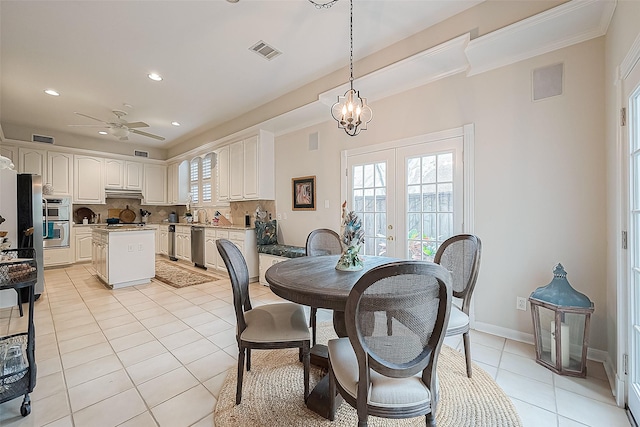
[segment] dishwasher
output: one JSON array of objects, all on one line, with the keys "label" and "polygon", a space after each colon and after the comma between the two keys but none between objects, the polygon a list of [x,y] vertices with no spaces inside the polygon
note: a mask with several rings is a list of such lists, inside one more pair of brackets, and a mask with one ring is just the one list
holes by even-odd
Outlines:
[{"label": "dishwasher", "polygon": [[192,261],[196,267],[200,267],[206,269],[205,264],[205,227],[193,226],[191,228],[191,251]]},{"label": "dishwasher", "polygon": [[168,247],[167,245],[169,259],[173,261],[177,261],[178,260],[176,256],[175,255],[175,225],[169,225],[168,228]]}]

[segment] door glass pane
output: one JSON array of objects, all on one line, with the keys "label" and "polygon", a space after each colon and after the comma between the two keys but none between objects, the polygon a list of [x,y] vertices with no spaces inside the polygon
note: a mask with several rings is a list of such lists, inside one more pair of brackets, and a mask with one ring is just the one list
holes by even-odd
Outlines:
[{"label": "door glass pane", "polygon": [[386,237],[387,217],[386,213],[387,195],[386,183],[388,180],[387,175],[387,166],[385,162],[377,162],[352,167],[353,185],[352,204],[354,212],[361,218],[365,237],[365,243],[361,249],[361,253],[365,255],[381,255],[386,253]]},{"label": "door glass pane", "polygon": [[[432,261],[438,246],[446,239],[454,234],[454,196],[453,192],[454,164],[454,152],[425,155],[406,159],[406,218],[408,251],[410,259],[427,260]],[[420,183],[416,181],[420,176]]]}]

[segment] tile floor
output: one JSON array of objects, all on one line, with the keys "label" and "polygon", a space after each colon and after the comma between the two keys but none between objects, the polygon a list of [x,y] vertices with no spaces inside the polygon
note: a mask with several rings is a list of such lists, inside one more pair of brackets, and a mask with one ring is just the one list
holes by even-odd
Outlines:
[{"label": "tile floor", "polygon": [[[89,263],[45,271],[46,291],[36,303],[35,317],[36,331],[37,386],[32,395],[32,413],[24,418],[19,415],[21,397],[0,405],[0,425],[7,427],[22,426],[75,427],[132,426],[202,427],[215,425],[212,413],[227,370],[235,366],[237,350],[234,335],[235,316],[231,302],[231,291],[227,280],[179,289],[154,281],[150,284],[112,291],[105,288],[94,276]],[[573,379],[556,375],[536,364],[532,346],[475,331],[472,335],[473,357],[478,365],[492,375],[513,401],[525,426],[563,427],[592,426],[629,426],[625,412],[615,406],[602,365],[590,362],[588,379]],[[17,308],[0,309],[0,336],[26,330],[26,317],[20,318]],[[250,286],[254,305],[273,302],[279,299],[266,288],[256,283]],[[320,310],[319,321],[330,320],[330,313]],[[448,345],[460,348],[460,338],[447,340]]]}]

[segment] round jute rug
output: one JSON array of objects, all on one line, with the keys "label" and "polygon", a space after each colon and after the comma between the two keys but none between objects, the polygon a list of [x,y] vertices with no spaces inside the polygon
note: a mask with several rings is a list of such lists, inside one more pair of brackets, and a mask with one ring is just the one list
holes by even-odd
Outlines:
[{"label": "round jute rug", "polygon": [[[214,413],[215,427],[258,426],[357,426],[357,413],[346,401],[338,408],[334,422],[325,419],[306,408],[303,399],[303,367],[298,360],[298,349],[281,350],[252,350],[252,370],[244,373],[242,403],[235,406],[235,395],[237,374],[235,368],[230,370],[223,384]],[[436,416],[437,426],[442,427],[518,427],[522,425],[514,406],[506,395],[490,376],[474,364],[472,379],[467,378],[464,355],[444,345],[438,363],[440,398]],[[424,416],[410,419],[398,420],[385,419],[369,416],[369,426],[425,426]],[[318,342],[325,342],[333,334],[331,323],[320,325],[318,333]],[[310,384],[311,390],[325,374],[321,369],[312,366]]]}]

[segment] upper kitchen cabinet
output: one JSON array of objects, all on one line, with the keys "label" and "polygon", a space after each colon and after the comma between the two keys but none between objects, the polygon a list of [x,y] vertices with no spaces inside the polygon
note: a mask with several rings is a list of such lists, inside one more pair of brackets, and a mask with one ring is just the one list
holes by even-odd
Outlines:
[{"label": "upper kitchen cabinet", "polygon": [[144,186],[143,193],[144,197],[143,204],[148,205],[156,204],[161,205],[167,204],[167,166],[156,164],[144,164]]},{"label": "upper kitchen cabinet", "polygon": [[43,184],[49,184],[53,187],[55,195],[68,196],[72,196],[73,174],[73,155],[68,153],[42,150],[21,147],[18,150],[18,169],[20,173],[27,173],[41,175],[43,180]]},{"label": "upper kitchen cabinet", "polygon": [[225,165],[225,157],[223,152],[227,147],[223,147],[218,153],[219,191],[218,200],[224,200],[224,194],[223,179],[228,176],[228,200],[251,200],[258,199],[271,200],[275,199],[275,169],[274,146],[274,137],[272,133],[260,130],[259,134],[228,145],[228,161]]},{"label": "upper kitchen cabinet", "polygon": [[217,200],[221,202],[228,202],[229,200],[229,146],[226,146],[217,151],[217,165],[216,169],[217,173]]},{"label": "upper kitchen cabinet", "polygon": [[141,190],[143,189],[143,163],[112,159],[105,159],[105,184],[106,188],[116,189]]},{"label": "upper kitchen cabinet", "polygon": [[73,199],[73,203],[100,204],[105,204],[104,165],[105,163],[103,158],[81,155],[74,155],[74,169],[73,180],[74,184]]},{"label": "upper kitchen cabinet", "polygon": [[0,145],[0,156],[6,157],[10,159],[14,164],[17,170],[18,166],[18,148],[14,146],[6,145]]},{"label": "upper kitchen cabinet", "polygon": [[52,186],[54,195],[68,196],[72,196],[73,192],[73,155],[68,153],[48,151],[47,156],[47,177],[46,182]]},{"label": "upper kitchen cabinet", "polygon": [[173,163],[168,165],[167,202],[170,204],[175,205],[186,204],[189,191],[189,162],[185,160],[179,163]]}]

